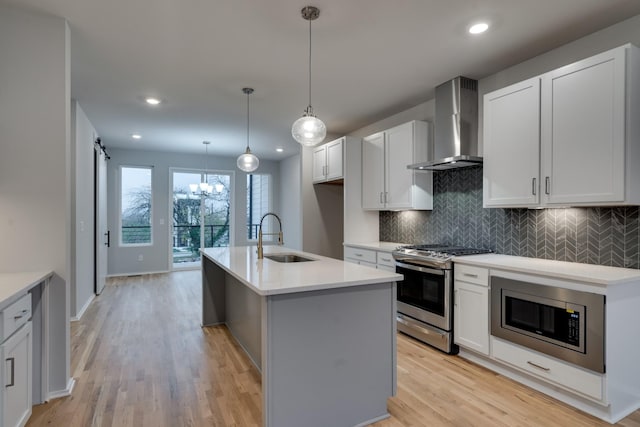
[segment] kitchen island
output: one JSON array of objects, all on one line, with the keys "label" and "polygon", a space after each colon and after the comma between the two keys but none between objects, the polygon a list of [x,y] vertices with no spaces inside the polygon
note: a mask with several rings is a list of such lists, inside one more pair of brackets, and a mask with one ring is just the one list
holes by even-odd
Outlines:
[{"label": "kitchen island", "polygon": [[[263,423],[264,427],[313,426],[356,426],[365,425],[389,417],[385,401],[396,392],[395,282],[403,277],[395,273],[361,266],[334,259],[274,246],[264,247],[265,259],[257,259],[256,247],[208,248],[202,250],[202,293],[203,303],[202,326],[225,324],[262,374],[263,408]],[[280,262],[268,257],[280,254],[294,254],[308,261]]]}]

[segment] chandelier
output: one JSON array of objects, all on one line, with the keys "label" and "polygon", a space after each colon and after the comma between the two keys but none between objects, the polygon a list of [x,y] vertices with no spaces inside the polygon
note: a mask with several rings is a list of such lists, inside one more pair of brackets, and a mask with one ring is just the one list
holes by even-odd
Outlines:
[{"label": "chandelier", "polygon": [[202,181],[198,184],[190,184],[189,187],[192,194],[198,196],[202,197],[206,197],[210,196],[213,192],[214,187],[208,183],[207,163],[208,155],[208,147],[210,143],[209,141],[204,141],[201,143],[205,145],[205,169]]}]

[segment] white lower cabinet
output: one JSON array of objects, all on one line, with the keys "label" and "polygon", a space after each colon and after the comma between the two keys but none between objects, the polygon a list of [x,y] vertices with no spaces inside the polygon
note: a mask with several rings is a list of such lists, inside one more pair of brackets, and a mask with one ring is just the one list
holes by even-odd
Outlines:
[{"label": "white lower cabinet", "polygon": [[365,249],[358,247],[345,245],[344,250],[344,261],[354,263],[388,271],[395,272],[395,261],[389,251],[385,251],[370,249]]},{"label": "white lower cabinet", "polygon": [[32,395],[31,391],[32,377],[32,350],[31,323],[30,320],[0,346],[0,357],[3,362],[1,378],[3,386],[0,390],[0,413],[2,413],[2,427],[21,427],[25,425],[32,413]]},{"label": "white lower cabinet", "polygon": [[25,425],[32,412],[32,328],[31,317],[32,307],[31,294],[26,294],[0,312],[0,360],[3,364],[0,368],[0,381],[2,385],[0,389],[0,427],[21,427]]},{"label": "white lower cabinet", "polygon": [[536,377],[543,379],[572,392],[600,401],[604,398],[603,388],[604,376],[600,374],[586,370],[532,350],[492,337],[493,358],[506,363]]},{"label": "white lower cabinet", "polygon": [[456,264],[454,271],[454,342],[458,345],[485,355],[489,355],[489,338],[490,334],[489,323],[489,292],[488,269]]}]

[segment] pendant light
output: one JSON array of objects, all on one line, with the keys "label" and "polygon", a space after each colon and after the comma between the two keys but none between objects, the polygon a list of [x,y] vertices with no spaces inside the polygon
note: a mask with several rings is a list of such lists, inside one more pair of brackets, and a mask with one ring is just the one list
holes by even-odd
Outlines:
[{"label": "pendant light", "polygon": [[302,18],[309,21],[309,104],[302,117],[295,121],[292,127],[292,137],[303,146],[314,146],[324,140],[326,136],[326,127],[324,123],[313,114],[313,109],[311,105],[311,22],[319,17],[320,12],[318,8],[311,6],[306,6],[301,10]]},{"label": "pendant light", "polygon": [[208,155],[208,145],[211,143],[208,141],[202,141],[203,145],[205,145],[205,168],[204,179],[198,184],[190,184],[189,186],[192,193],[194,195],[202,197],[207,197],[211,195],[213,191],[213,186],[208,183],[207,163]]},{"label": "pendant light", "polygon": [[259,164],[259,159],[253,154],[251,152],[249,145],[249,95],[255,91],[251,88],[243,88],[242,90],[247,96],[247,142],[246,151],[238,157],[237,162],[237,167],[241,170],[245,172],[253,172],[258,168]]}]

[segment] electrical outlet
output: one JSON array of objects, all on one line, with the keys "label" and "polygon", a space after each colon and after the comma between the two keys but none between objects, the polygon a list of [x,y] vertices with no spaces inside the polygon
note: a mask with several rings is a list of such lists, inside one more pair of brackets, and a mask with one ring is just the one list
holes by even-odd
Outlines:
[{"label": "electrical outlet", "polygon": [[164,225],[165,221],[164,218],[160,218],[159,220],[159,224],[162,225]]},{"label": "electrical outlet", "polygon": [[138,261],[143,261],[143,256],[144,255],[140,254],[138,256]]}]

